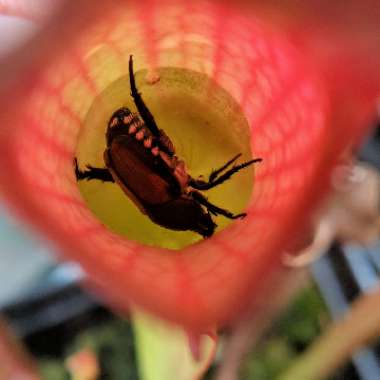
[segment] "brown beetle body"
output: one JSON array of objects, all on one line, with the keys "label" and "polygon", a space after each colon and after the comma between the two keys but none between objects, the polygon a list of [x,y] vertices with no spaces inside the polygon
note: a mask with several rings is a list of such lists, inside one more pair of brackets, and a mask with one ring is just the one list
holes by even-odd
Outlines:
[{"label": "brown beetle body", "polygon": [[164,227],[175,230],[192,230],[199,233],[203,236],[211,236],[216,226],[211,217],[191,196],[187,195],[191,190],[188,184],[190,177],[186,172],[184,162],[179,160],[174,154],[174,148],[171,147],[171,154],[160,150],[159,141],[149,130],[142,121],[138,114],[133,114],[128,108],[121,108],[112,115],[106,134],[107,147],[104,153],[104,161],[114,180],[123,190],[143,213],[150,217],[152,221]]},{"label": "brown beetle body", "polygon": [[106,148],[104,154],[104,160],[106,168],[95,168],[88,166],[86,171],[80,171],[75,159],[75,172],[78,180],[89,179],[97,179],[103,181],[116,182],[141,211],[145,214],[155,223],[172,230],[191,230],[200,234],[204,237],[210,237],[217,226],[212,219],[211,214],[216,215],[220,214],[231,219],[242,218],[247,214],[235,215],[212,204],[198,190],[207,190],[221,184],[241,169],[261,160],[257,159],[233,166],[230,170],[225,171],[240,155],[236,156],[221,168],[212,172],[208,182],[194,179],[187,173],[185,163],[176,156],[174,147],[170,139],[163,130],[159,129],[137,90],[134,78],[132,56],[129,65],[131,88],[131,94],[140,113],[133,113],[127,108],[120,108],[111,116],[106,133]]}]

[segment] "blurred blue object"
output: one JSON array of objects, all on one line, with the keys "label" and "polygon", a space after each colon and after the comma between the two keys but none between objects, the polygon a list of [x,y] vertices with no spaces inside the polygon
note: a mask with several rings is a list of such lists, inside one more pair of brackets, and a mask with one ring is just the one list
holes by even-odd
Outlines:
[{"label": "blurred blue object", "polygon": [[47,242],[41,240],[29,233],[19,224],[0,205],[0,276],[2,283],[0,290],[0,312],[4,313],[19,336],[25,337],[31,334],[56,326],[97,307],[98,303],[92,296],[80,289],[79,284],[85,275],[80,267],[73,263],[58,263],[54,256],[54,251]]},{"label": "blurred blue object", "polygon": [[[342,246],[336,242],[330,249],[329,254],[324,256],[312,265],[312,272],[322,295],[334,319],[338,319],[348,311],[350,307],[350,303],[363,293],[370,291],[379,285],[379,272],[378,259],[380,255],[380,239],[377,243],[370,247],[364,247],[352,245],[346,245]],[[351,359],[358,376],[354,379],[369,380],[380,379],[380,367],[379,342],[375,346],[364,348],[355,353]]]},{"label": "blurred blue object", "polygon": [[0,309],[11,302],[15,299],[21,297],[23,293],[30,290],[39,278],[55,267],[56,261],[54,257],[52,248],[48,247],[48,243],[40,240],[25,231],[24,227],[13,219],[3,206],[0,203],[0,276],[2,285],[0,288]]},{"label": "blurred blue object", "polygon": [[[314,278],[334,320],[339,319],[349,310],[351,302],[364,293],[369,292],[378,286],[380,282],[380,237],[379,240],[371,246],[365,247],[352,244],[340,244],[336,241],[330,248],[328,254],[324,256],[313,264],[311,270]],[[353,355],[352,362],[356,375],[351,375],[350,379],[371,380],[380,379],[380,342],[378,341],[371,346],[361,349]],[[374,131],[365,143],[358,155],[359,159],[370,164],[380,172],[380,121]]]}]

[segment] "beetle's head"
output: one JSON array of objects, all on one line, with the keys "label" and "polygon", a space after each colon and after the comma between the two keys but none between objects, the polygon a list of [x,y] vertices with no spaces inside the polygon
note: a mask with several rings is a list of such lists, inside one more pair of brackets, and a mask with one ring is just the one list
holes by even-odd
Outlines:
[{"label": "beetle's head", "polygon": [[162,226],[170,229],[183,231],[190,230],[198,233],[205,238],[212,236],[217,226],[212,219],[211,215],[196,201],[187,197],[179,197],[168,202],[156,205],[150,205],[147,209],[150,218],[156,223]]},{"label": "beetle's head", "polygon": [[197,225],[195,226],[194,231],[198,232],[200,234],[205,238],[212,236],[217,225],[213,222],[213,221],[210,214],[208,213],[203,212],[197,221]]},{"label": "beetle's head", "polygon": [[122,107],[113,113],[108,123],[106,134],[106,142],[109,146],[111,142],[116,136],[125,134],[125,126],[128,126],[131,121],[130,117],[133,117],[134,114],[126,107]]}]

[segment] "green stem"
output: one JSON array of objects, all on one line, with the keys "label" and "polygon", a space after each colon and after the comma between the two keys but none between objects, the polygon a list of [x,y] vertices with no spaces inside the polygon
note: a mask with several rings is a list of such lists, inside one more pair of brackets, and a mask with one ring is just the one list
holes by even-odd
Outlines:
[{"label": "green stem", "polygon": [[166,380],[170,379],[183,380],[190,380],[201,379],[203,375],[208,368],[214,358],[216,346],[216,341],[208,336],[205,335],[200,338],[200,356],[199,360],[195,360],[190,349],[188,336],[184,330],[179,327],[175,326],[139,311],[133,310],[131,318],[132,324],[134,329],[138,364],[140,375],[140,380]]},{"label": "green stem", "polygon": [[311,347],[305,354],[301,355],[297,361],[276,380],[293,380],[297,379],[310,380],[324,379],[347,361],[355,352],[368,344],[374,339],[380,335],[380,315],[377,311],[380,300],[380,287],[376,290],[363,296],[353,304],[351,310],[339,321],[333,324]]}]

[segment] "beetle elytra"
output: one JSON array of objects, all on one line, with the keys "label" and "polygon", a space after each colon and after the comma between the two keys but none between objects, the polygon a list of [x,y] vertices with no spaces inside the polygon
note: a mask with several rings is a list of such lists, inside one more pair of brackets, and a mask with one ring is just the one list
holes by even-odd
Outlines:
[{"label": "beetle elytra", "polygon": [[200,178],[196,179],[188,174],[185,163],[176,154],[174,145],[164,131],[158,127],[153,116],[146,105],[136,87],[133,65],[133,56],[129,58],[129,74],[131,94],[138,112],[135,113],[124,107],[117,110],[113,113],[109,121],[106,133],[106,148],[104,152],[105,168],[97,168],[87,165],[85,170],[80,170],[76,159],[74,160],[76,180],[99,180],[105,182],[115,182],[135,204],[135,205],[155,223],[169,229],[186,231],[191,230],[206,238],[212,236],[217,226],[212,216],[221,215],[230,219],[245,218],[245,213],[236,214],[212,204],[201,192],[218,186],[229,179],[237,172],[255,163],[260,162],[260,157],[237,165],[236,162],[242,154],[238,154],[218,169],[211,172],[207,181]]}]

